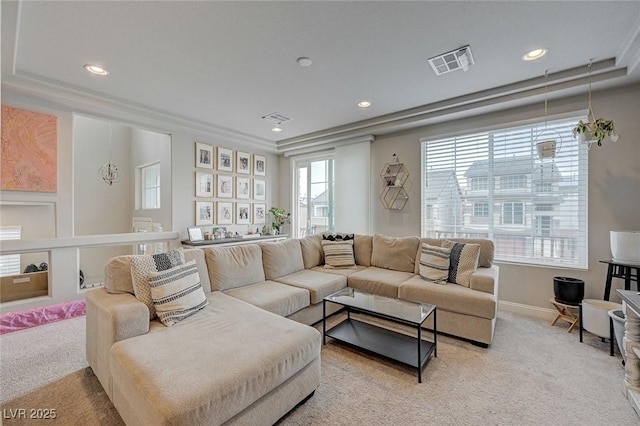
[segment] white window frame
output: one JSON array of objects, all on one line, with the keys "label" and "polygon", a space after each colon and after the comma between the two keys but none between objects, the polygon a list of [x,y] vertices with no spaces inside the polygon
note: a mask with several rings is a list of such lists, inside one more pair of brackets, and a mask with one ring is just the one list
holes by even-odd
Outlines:
[{"label": "white window frame", "polygon": [[[495,260],[499,262],[580,269],[588,269],[588,146],[574,139],[570,131],[577,121],[586,118],[580,113],[569,113],[543,121],[539,119],[513,124],[506,124],[476,131],[469,131],[420,139],[422,151],[421,184],[421,236],[435,238],[467,237],[493,239],[496,248]],[[547,127],[561,134],[561,146],[556,158],[540,160],[537,156],[536,139]],[[517,224],[504,223],[503,204],[522,202],[523,218],[515,217]],[[525,187],[502,189],[501,176],[524,174]],[[487,200],[489,204],[489,216],[486,221],[474,221],[474,204]],[[427,206],[436,204],[447,207],[438,221],[431,220],[432,213]],[[548,216],[544,234],[540,230],[538,216]],[[455,182],[445,185],[442,176],[451,173]],[[552,210],[537,210],[536,205],[552,205]],[[523,161],[524,170],[512,161],[513,157]],[[487,176],[488,187],[484,192],[482,188],[483,176]],[[433,176],[433,186],[429,187],[429,176]]]},{"label": "white window frame", "polygon": [[[146,210],[159,209],[161,208],[161,169],[160,162],[156,162],[145,165],[139,167],[140,173],[140,186],[141,208]],[[147,183],[146,174],[153,169],[157,174],[157,178],[156,182],[148,186]],[[157,202],[148,205],[148,199],[147,195],[153,195],[152,192],[156,195],[151,197]]]},{"label": "white window frame", "polygon": [[[9,254],[7,255],[0,255],[0,277],[15,275],[18,275],[22,273],[21,264],[21,254]],[[20,240],[21,238],[22,226],[0,226],[0,241],[9,240]]]},{"label": "white window frame", "polygon": [[[307,194],[310,194],[311,182],[311,162],[333,160],[333,182],[328,181],[329,187],[329,196],[334,198],[329,201],[329,206],[327,206],[329,213],[329,229],[326,231],[333,231],[335,226],[335,196],[334,192],[335,184],[335,155],[332,153],[323,153],[299,156],[291,158],[292,187],[291,208],[292,217],[291,218],[291,233],[294,238],[300,238],[310,234],[312,226],[312,220],[316,215],[315,208],[311,209],[310,200],[307,198],[307,218],[298,218],[299,211],[300,195],[298,190],[300,182],[298,169],[306,167],[308,171],[307,178]],[[300,220],[304,220],[307,224],[305,228],[305,235],[302,235],[300,228]]]}]

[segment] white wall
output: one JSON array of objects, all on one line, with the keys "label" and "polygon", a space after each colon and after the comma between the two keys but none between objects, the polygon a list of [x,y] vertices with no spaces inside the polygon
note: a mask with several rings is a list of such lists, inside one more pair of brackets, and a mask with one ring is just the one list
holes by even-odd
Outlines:
[{"label": "white wall", "polygon": [[335,227],[337,232],[343,232],[365,234],[370,234],[370,205],[371,195],[369,190],[373,176],[371,172],[371,142],[367,141],[336,147],[335,154]]},{"label": "white wall", "polygon": [[[502,301],[550,309],[549,298],[553,297],[553,276],[569,276],[585,280],[585,298],[602,298],[607,268],[599,260],[610,259],[609,230],[640,230],[640,145],[638,137],[640,130],[640,86],[632,86],[604,93],[593,93],[593,104],[598,116],[613,119],[620,137],[617,143],[606,142],[603,147],[592,147],[589,153],[589,241],[588,270],[573,270],[506,264],[501,264],[499,297]],[[381,181],[374,179],[383,165],[395,151],[408,168],[411,183],[408,188],[409,201],[402,211],[390,211],[383,209],[378,199],[372,197],[372,232],[390,235],[420,235],[420,138],[446,134],[541,117],[543,113],[538,105],[534,106],[444,123],[394,135],[377,137],[372,150],[372,177],[374,194],[379,194],[382,189]],[[574,111],[584,112],[586,104],[582,96],[552,102],[550,115]],[[614,280],[615,288],[623,287],[621,280]],[[613,290],[611,300],[620,300]],[[562,143],[578,143],[571,139]]]}]

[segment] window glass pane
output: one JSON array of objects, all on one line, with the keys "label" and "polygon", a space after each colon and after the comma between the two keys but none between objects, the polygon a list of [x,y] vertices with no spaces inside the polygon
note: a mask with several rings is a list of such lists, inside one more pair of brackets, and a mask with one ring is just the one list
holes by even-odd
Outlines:
[{"label": "window glass pane", "polygon": [[309,161],[301,160],[295,163],[297,181],[296,185],[297,189],[293,204],[298,206],[295,219],[296,224],[294,228],[295,236],[300,237],[333,230],[335,221],[334,217],[335,208],[334,204],[333,185],[334,176],[333,171],[333,159],[324,158]]},{"label": "window glass pane", "polygon": [[548,121],[545,133],[556,131],[559,135],[559,147],[554,158],[542,160],[538,158],[536,147],[537,136],[546,128],[544,122],[526,126],[511,127],[441,139],[422,139],[422,237],[465,237],[490,238],[495,242],[495,260],[581,268],[587,268],[587,186],[588,148],[572,139],[571,128],[583,116],[569,119]]},{"label": "window glass pane", "polygon": [[141,168],[141,180],[143,184],[141,189],[142,207],[144,209],[160,209],[160,163],[150,165]]}]

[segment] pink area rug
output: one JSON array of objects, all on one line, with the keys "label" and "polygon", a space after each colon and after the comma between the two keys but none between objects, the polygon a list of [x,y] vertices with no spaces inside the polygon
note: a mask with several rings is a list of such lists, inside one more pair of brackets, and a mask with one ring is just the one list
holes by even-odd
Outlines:
[{"label": "pink area rug", "polygon": [[41,325],[86,315],[86,305],[84,300],[78,300],[54,305],[46,306],[23,311],[8,313],[0,315],[0,335]]}]

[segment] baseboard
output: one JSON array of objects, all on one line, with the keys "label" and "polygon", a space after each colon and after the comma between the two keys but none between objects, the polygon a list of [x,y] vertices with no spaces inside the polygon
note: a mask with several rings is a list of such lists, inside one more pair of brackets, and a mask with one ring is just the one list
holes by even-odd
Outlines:
[{"label": "baseboard", "polygon": [[514,313],[525,316],[537,318],[551,321],[554,319],[557,312],[552,309],[545,308],[500,300],[498,306],[499,311]]}]

